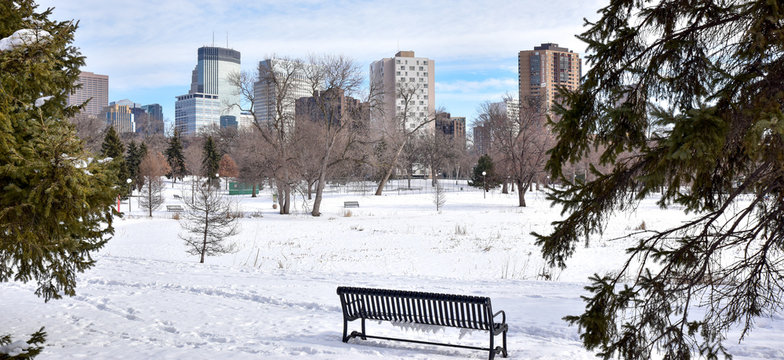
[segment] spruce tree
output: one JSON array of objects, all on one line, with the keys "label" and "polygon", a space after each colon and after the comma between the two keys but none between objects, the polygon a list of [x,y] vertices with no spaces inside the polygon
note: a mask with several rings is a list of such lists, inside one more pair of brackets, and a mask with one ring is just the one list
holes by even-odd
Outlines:
[{"label": "spruce tree", "polygon": [[136,141],[131,140],[128,145],[125,158],[126,163],[128,170],[129,178],[131,178],[134,182],[138,182],[139,166],[141,159],[139,156],[139,150],[135,142]]},{"label": "spruce tree", "polygon": [[120,189],[120,194],[124,197],[128,196],[129,187],[128,189],[127,179],[130,178],[130,173],[128,169],[128,165],[125,160],[124,155],[125,151],[124,146],[113,126],[109,126],[101,148],[101,156],[113,159],[110,163],[114,170],[116,175],[114,181],[115,185]]},{"label": "spruce tree", "polygon": [[[496,174],[493,161],[490,156],[485,154],[479,158],[477,164],[473,169],[471,178],[468,181],[468,185],[471,186],[480,188],[484,187],[484,191],[497,187],[500,183]],[[485,171],[485,175],[481,174]]]},{"label": "spruce tree", "polygon": [[166,176],[174,179],[174,181],[183,179],[187,172],[184,159],[183,148],[179,132],[176,129],[173,136],[169,141],[169,147],[167,148],[165,153],[167,161],[171,170]]},{"label": "spruce tree", "polygon": [[220,162],[221,156],[218,151],[214,142],[212,136],[208,136],[205,142],[203,149],[203,154],[202,169],[206,175],[210,179],[215,179],[216,175],[219,171],[220,167]]},{"label": "spruce tree", "polygon": [[106,134],[103,141],[101,149],[101,155],[104,157],[119,158],[125,151],[124,146],[117,133],[113,126],[109,126]]},{"label": "spruce tree", "polygon": [[0,49],[0,265],[0,281],[36,281],[38,286],[35,293],[46,301],[75,294],[76,275],[94,265],[92,254],[103,246],[113,232],[113,205],[118,192],[114,185],[117,174],[108,164],[92,159],[76,136],[74,127],[65,120],[77,113],[80,106],[67,107],[66,100],[78,78],[84,59],[71,44],[77,25],[72,21],[61,22],[50,20],[51,10],[37,12],[33,0],[17,0],[0,3],[0,40],[22,35],[23,40],[8,48]]},{"label": "spruce tree", "polygon": [[[675,205],[687,212],[678,226],[630,233],[629,261],[612,273],[592,276],[584,313],[564,318],[579,327],[585,348],[598,350],[604,358],[648,359],[657,353],[665,359],[714,358],[728,355],[722,342],[729,328],[741,328],[741,340],[752,328],[756,318],[780,312],[784,285],[784,161],[784,9],[779,1],[671,1],[649,2],[614,0],[599,12],[601,20],[586,23],[590,28],[578,37],[587,43],[590,67],[577,91],[561,90],[554,117],[549,123],[558,138],[546,168],[551,176],[570,186],[552,191],[548,198],[563,208],[564,219],[555,222],[550,235],[535,234],[547,262],[563,268],[578,244],[599,236],[615,212],[633,209],[646,197],[655,196],[663,209]],[[603,173],[592,167],[593,180],[571,184],[561,169],[588,156],[593,150],[599,153],[600,163],[613,169]]]}]

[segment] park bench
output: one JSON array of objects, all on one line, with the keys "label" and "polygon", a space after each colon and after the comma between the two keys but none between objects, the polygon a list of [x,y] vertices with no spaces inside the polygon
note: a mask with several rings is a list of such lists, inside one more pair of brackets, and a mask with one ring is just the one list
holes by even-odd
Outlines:
[{"label": "park bench", "polygon": [[358,201],[344,201],[344,208],[358,208],[359,206],[359,205]]},{"label": "park bench", "polygon": [[167,211],[172,212],[180,212],[184,211],[183,207],[179,205],[166,205]]},{"label": "park bench", "polygon": [[[337,293],[340,297],[343,314],[343,343],[356,336],[364,340],[369,338],[417,343],[489,351],[489,359],[493,360],[497,353],[501,353],[503,357],[507,357],[506,337],[508,329],[505,312],[499,311],[493,315],[490,297],[484,297],[395,290],[348,287],[337,287]],[[373,320],[460,328],[464,329],[489,331],[490,344],[487,348],[454,344],[366,335],[365,319]],[[361,332],[353,331],[347,335],[348,322],[361,319]],[[494,347],[494,337],[502,334],[503,346]],[[495,318],[501,314],[501,321],[496,323]]]}]

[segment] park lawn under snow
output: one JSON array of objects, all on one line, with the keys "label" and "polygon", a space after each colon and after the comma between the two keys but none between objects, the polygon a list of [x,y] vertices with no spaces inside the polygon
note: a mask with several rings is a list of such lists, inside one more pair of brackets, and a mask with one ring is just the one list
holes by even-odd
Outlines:
[{"label": "park lawn under snow", "polygon": [[[488,193],[485,200],[481,191],[447,181],[446,206],[437,213],[431,189],[425,181],[417,182],[418,191],[398,191],[395,184],[381,196],[372,196],[372,189],[328,188],[322,207],[323,216],[315,218],[308,215],[303,197],[298,195],[293,215],[281,216],[272,207],[272,197],[267,189],[257,198],[235,196],[244,215],[240,234],[228,240],[236,244],[237,253],[207,258],[205,265],[186,253],[183,241],[178,238],[179,225],[169,212],[157,211],[150,220],[133,200],[131,215],[116,221],[116,236],[96,255],[97,265],[79,277],[77,296],[45,303],[34,295],[34,283],[0,283],[0,333],[11,333],[18,339],[45,325],[49,338],[40,359],[245,359],[305,357],[317,359],[426,359],[487,358],[486,352],[395,342],[351,340],[348,344],[341,343],[342,315],[335,287],[343,285],[490,296],[495,310],[505,309],[510,327],[508,337],[510,359],[593,359],[595,355],[581,348],[577,329],[561,320],[562,316],[581,313],[587,276],[613,271],[625,260],[624,250],[632,240],[611,240],[644,224],[647,229],[663,228],[684,219],[680,210],[660,210],[653,199],[645,200],[634,213],[621,214],[611,221],[603,237],[579,248],[565,270],[550,270],[544,265],[530,232],[548,233],[551,221],[560,218],[559,210],[550,207],[541,192],[528,193],[528,208],[518,208],[516,194]],[[729,350],[739,359],[784,359],[784,317],[779,315],[757,321],[757,327],[741,345],[736,343],[738,332],[730,333]],[[454,329],[427,331],[368,321],[368,334],[487,346],[487,332],[463,333]],[[173,195],[182,193],[179,183],[166,188],[167,204],[179,204]],[[361,208],[343,209],[343,201],[358,200]],[[349,332],[359,325],[351,322]]]}]

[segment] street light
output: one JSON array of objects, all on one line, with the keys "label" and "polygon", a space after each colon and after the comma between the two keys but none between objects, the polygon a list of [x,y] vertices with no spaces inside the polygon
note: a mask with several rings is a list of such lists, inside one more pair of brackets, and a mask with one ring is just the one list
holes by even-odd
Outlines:
[{"label": "street light", "polygon": [[129,214],[131,211],[131,204],[132,186],[131,188],[132,179],[130,178],[129,177],[126,181],[129,187],[128,200],[129,204],[128,208]]},{"label": "street light", "polygon": [[483,180],[483,198],[486,199],[486,194],[487,190],[486,185],[486,171],[484,171],[482,172]]}]

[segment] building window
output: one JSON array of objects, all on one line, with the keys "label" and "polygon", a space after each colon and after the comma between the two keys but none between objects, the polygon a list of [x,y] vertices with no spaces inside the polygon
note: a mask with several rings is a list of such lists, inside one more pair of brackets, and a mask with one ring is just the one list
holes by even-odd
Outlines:
[{"label": "building window", "polygon": [[425,70],[424,69],[423,66],[420,66],[419,69],[421,71]]},{"label": "building window", "polygon": [[397,64],[400,64],[401,61],[398,59],[396,61]]},{"label": "building window", "polygon": [[400,71],[397,71],[396,74],[397,75],[399,76],[400,75]]},{"label": "building window", "polygon": [[428,65],[428,61],[426,59],[423,63],[424,65]]}]

